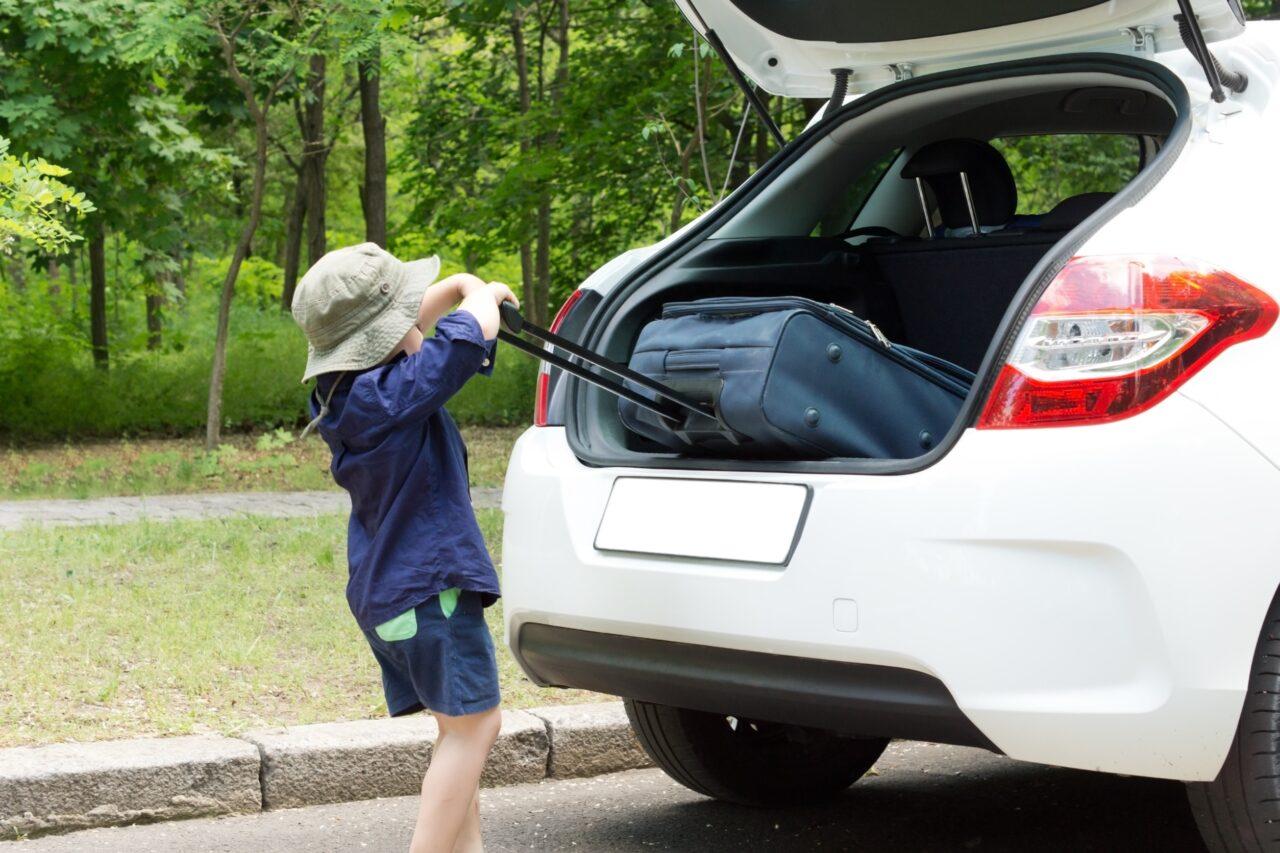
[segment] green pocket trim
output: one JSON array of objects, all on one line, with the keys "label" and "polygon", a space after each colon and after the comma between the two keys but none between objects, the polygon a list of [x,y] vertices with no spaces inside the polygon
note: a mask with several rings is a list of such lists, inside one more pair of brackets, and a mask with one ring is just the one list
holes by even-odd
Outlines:
[{"label": "green pocket trim", "polygon": [[438,597],[441,610],[446,619],[451,618],[456,608],[460,593],[460,588],[450,588],[439,593]]},{"label": "green pocket trim", "polygon": [[375,631],[379,638],[387,642],[391,642],[409,639],[415,636],[417,632],[417,624],[416,613],[415,609],[410,609],[388,621],[376,626]]}]

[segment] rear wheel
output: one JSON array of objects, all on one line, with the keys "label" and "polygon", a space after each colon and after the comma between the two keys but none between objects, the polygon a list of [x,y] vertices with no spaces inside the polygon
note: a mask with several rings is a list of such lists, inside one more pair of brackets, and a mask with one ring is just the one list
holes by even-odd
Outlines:
[{"label": "rear wheel", "polygon": [[1280,851],[1280,601],[1274,599],[1255,653],[1247,694],[1237,730],[1228,756],[1216,779],[1210,783],[1193,783],[1188,785],[1189,796],[1199,829],[1209,850],[1215,853],[1257,853],[1261,851]]},{"label": "rear wheel", "polygon": [[804,803],[833,796],[864,776],[888,745],[888,739],[840,737],[825,731],[789,725],[760,722],[627,699],[626,708],[633,729],[642,746],[655,763],[680,784],[706,796],[747,805],[770,806]]}]

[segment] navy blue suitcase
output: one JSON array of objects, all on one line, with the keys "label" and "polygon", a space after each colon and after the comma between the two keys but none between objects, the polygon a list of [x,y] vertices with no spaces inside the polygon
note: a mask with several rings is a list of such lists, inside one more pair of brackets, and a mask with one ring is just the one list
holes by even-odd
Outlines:
[{"label": "navy blue suitcase", "polygon": [[629,388],[663,404],[663,395],[653,394],[654,384],[680,395],[679,407],[646,406],[630,395],[619,400],[620,418],[628,428],[666,448],[690,454],[810,459],[831,457],[910,458],[929,450],[951,427],[974,379],[973,373],[944,360],[888,340],[872,325],[842,308],[796,297],[729,298],[667,304],[661,317],[643,327],[629,363],[630,372],[646,377],[644,385],[626,379]]}]

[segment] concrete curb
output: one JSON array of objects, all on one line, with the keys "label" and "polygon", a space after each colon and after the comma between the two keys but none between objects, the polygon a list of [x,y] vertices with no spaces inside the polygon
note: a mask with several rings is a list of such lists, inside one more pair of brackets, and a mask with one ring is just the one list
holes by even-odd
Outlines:
[{"label": "concrete curb", "polygon": [[[403,718],[353,721],[248,731],[237,738],[206,735],[0,749],[0,838],[7,839],[95,827],[235,813],[411,794],[418,792],[439,731],[428,714]],[[481,782],[489,787],[557,778],[589,776],[648,766],[650,762],[632,735],[621,703],[613,702],[503,712],[502,729]]]},{"label": "concrete curb", "polygon": [[261,808],[258,750],[245,741],[215,735],[157,738],[0,749],[0,837],[7,838],[112,825],[256,811]]},{"label": "concrete curb", "polygon": [[546,776],[553,778],[587,777],[651,766],[651,761],[634,736],[621,703],[594,703],[533,709],[530,713],[544,721],[550,738],[550,751]]}]

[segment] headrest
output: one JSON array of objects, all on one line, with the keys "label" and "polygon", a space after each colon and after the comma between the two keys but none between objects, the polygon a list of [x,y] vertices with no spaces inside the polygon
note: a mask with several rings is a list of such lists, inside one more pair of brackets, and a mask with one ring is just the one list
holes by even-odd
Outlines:
[{"label": "headrest", "polygon": [[1107,202],[1114,194],[1105,192],[1091,192],[1069,197],[1061,201],[1050,211],[1041,217],[1037,227],[1041,230],[1064,230],[1073,228]]},{"label": "headrest", "polygon": [[959,173],[964,171],[967,175],[980,225],[1004,226],[1013,216],[1017,207],[1017,191],[1011,170],[1002,155],[989,143],[974,139],[951,139],[931,143],[918,150],[906,163],[901,174],[906,179],[922,178],[929,185],[938,201],[944,224],[947,228],[970,227],[970,221]]}]

